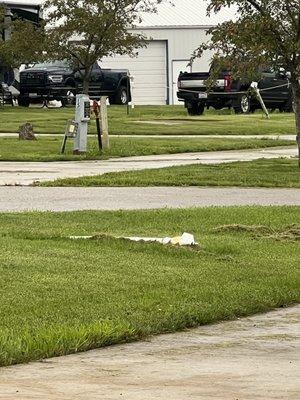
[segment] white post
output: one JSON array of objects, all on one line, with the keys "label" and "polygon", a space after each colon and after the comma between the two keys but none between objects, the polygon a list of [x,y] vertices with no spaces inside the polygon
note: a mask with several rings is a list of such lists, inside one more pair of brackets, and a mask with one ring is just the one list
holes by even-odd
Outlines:
[{"label": "white post", "polygon": [[107,97],[105,96],[101,96],[100,101],[100,107],[101,121],[102,141],[103,150],[106,150],[110,148],[109,134],[108,129],[108,124],[107,105]]},{"label": "white post", "polygon": [[256,82],[252,82],[251,87],[254,90],[257,97],[261,105],[264,112],[268,119],[270,119],[270,116],[268,111],[262,98],[260,91],[258,87],[258,83]]},{"label": "white post", "polygon": [[134,99],[134,76],[130,75],[130,80],[131,96],[131,108],[133,109],[135,108]]}]

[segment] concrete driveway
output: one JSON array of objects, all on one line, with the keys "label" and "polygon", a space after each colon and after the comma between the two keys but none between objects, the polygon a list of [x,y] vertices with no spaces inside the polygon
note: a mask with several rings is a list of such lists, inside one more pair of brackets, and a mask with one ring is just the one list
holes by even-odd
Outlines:
[{"label": "concrete driveway", "polygon": [[27,211],[65,211],[88,210],[120,210],[144,209],[200,207],[213,206],[246,206],[250,205],[271,206],[300,206],[300,189],[229,188],[185,188],[167,187],[125,188],[59,188],[27,187],[0,187],[0,212]]},{"label": "concrete driveway", "polygon": [[286,157],[295,157],[297,154],[297,146],[291,147],[273,148],[250,150],[226,151],[189,153],[165,155],[142,156],[112,159],[105,161],[63,162],[0,162],[0,186],[7,185],[31,185],[36,181],[40,182],[62,178],[97,175],[105,174],[109,172],[128,171],[194,164],[217,164],[240,161],[250,161],[262,158],[268,159]]},{"label": "concrete driveway", "polygon": [[300,305],[287,309],[282,309],[263,315],[199,328],[181,333],[154,337],[149,341],[116,346],[30,364],[0,369],[0,400],[115,400],[119,399],[138,400],[260,400],[300,400],[300,343],[299,339],[300,319]]}]

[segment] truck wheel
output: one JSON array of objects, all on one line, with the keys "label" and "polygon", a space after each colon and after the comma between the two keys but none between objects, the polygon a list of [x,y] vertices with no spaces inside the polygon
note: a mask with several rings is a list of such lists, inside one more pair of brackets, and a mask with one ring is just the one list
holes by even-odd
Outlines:
[{"label": "truck wheel", "polygon": [[117,95],[114,97],[113,102],[112,104],[125,105],[127,105],[129,101],[127,90],[127,87],[121,86],[118,91]]},{"label": "truck wheel", "polygon": [[281,112],[285,112],[290,113],[295,112],[295,103],[294,103],[292,95],[291,95],[287,102],[283,104],[283,105],[279,107],[279,111]]},{"label": "truck wheel", "polygon": [[249,114],[251,111],[251,102],[249,96],[245,95],[242,95],[239,100],[238,104],[234,106],[234,110],[236,114]]},{"label": "truck wheel", "polygon": [[187,108],[188,114],[191,116],[196,116],[203,115],[205,107],[204,104],[199,103],[195,102],[194,102],[190,104],[189,105]]},{"label": "truck wheel", "polygon": [[116,104],[115,101],[115,97],[111,97],[113,96],[109,97],[109,104],[111,105],[115,105]]},{"label": "truck wheel", "polygon": [[72,106],[76,105],[76,91],[74,90],[69,90],[69,91],[65,93],[64,97],[60,100],[62,104],[62,107]]},{"label": "truck wheel", "polygon": [[30,103],[30,98],[28,97],[19,96],[18,99],[18,105],[21,107],[29,107]]}]

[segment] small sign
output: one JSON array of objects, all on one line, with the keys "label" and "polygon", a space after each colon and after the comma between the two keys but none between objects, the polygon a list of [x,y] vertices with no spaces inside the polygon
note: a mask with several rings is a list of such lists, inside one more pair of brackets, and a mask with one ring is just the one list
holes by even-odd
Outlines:
[{"label": "small sign", "polygon": [[61,154],[64,154],[65,152],[66,145],[68,137],[69,138],[76,138],[79,129],[79,125],[76,121],[72,120],[69,120],[67,123],[65,131],[65,135],[64,135],[62,144],[61,149]]},{"label": "small sign", "polygon": [[78,130],[78,123],[72,120],[69,120],[67,123],[66,129],[65,132],[65,136],[69,138],[75,138],[77,136]]},{"label": "small sign", "polygon": [[198,95],[199,99],[207,99],[208,98],[208,94],[205,92],[201,93],[199,93],[199,97]]}]

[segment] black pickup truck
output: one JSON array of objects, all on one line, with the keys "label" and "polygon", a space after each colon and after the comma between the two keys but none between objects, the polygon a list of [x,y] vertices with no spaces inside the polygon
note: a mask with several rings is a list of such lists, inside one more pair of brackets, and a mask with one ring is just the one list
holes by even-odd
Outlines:
[{"label": "black pickup truck", "polygon": [[[76,94],[81,93],[83,87],[82,76],[79,70],[71,67],[67,62],[61,61],[55,61],[50,63],[46,63],[36,64],[32,67],[25,70],[20,73],[20,94],[18,100],[20,106],[28,107],[30,103],[45,100],[56,100],[61,101],[63,106],[72,103],[73,105]],[[97,99],[101,96],[108,96],[111,104],[119,104],[124,105],[131,101],[130,82],[127,70],[120,70],[102,69],[96,62],[93,67],[90,79],[90,86],[89,95],[93,98]]]},{"label": "black pickup truck", "polygon": [[[256,95],[248,93],[252,83],[243,83],[238,80],[233,80],[229,72],[223,71],[219,76],[213,88],[208,91],[206,86],[206,82],[210,76],[210,72],[189,73],[185,72],[180,73],[178,80],[178,100],[184,102],[190,116],[191,115],[203,115],[205,108],[213,107],[218,110],[225,108],[233,108],[236,113],[250,113],[262,107],[255,96]],[[272,110],[278,109],[283,112],[291,112],[293,109],[293,97],[291,87],[290,87],[287,73],[283,71],[277,72],[270,70],[264,70],[260,72],[260,79],[258,83],[258,87],[261,91],[261,95],[265,103],[266,107]]]}]

